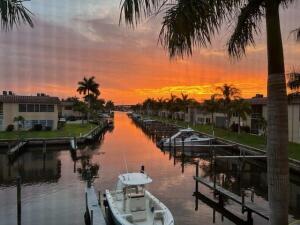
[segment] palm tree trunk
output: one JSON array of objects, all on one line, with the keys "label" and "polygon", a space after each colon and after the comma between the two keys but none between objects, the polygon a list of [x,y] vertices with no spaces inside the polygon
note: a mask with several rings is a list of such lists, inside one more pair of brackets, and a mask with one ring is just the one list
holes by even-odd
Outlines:
[{"label": "palm tree trunk", "polygon": [[90,99],[89,90],[87,91],[88,95],[88,108],[87,119],[87,123],[89,123],[90,117],[90,106],[91,104]]},{"label": "palm tree trunk", "polygon": [[240,115],[238,115],[238,133],[239,135],[241,131],[240,124]]},{"label": "palm tree trunk", "polygon": [[268,0],[266,7],[266,19],[267,39],[268,61],[268,127],[267,144],[268,166],[268,191],[269,203],[271,211],[269,224],[274,225],[288,225],[289,187],[289,178],[288,155],[287,147],[288,143],[288,126],[287,99],[284,61],[279,14],[279,4],[272,0]]}]

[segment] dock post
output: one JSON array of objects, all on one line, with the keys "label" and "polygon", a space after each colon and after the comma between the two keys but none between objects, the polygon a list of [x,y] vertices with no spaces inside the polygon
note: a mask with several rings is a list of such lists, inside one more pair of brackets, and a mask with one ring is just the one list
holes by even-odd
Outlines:
[{"label": "dock post", "polygon": [[247,212],[247,224],[249,225],[253,225],[253,222],[252,213],[249,209]]},{"label": "dock post", "polygon": [[252,188],[251,191],[251,202],[254,202],[254,188]]},{"label": "dock post", "polygon": [[101,205],[101,191],[98,191],[98,203],[100,207]]},{"label": "dock post", "polygon": [[244,213],[245,197],[244,189],[241,189],[242,205],[242,213]]},{"label": "dock post", "polygon": [[91,210],[90,219],[90,225],[93,225],[93,210]]},{"label": "dock post", "polygon": [[[196,178],[199,177],[199,161],[197,161],[196,164]],[[199,185],[197,179],[196,182],[195,187],[196,191],[196,195],[199,191]]]},{"label": "dock post", "polygon": [[21,179],[20,175],[17,179],[17,224],[20,225],[21,225]]}]

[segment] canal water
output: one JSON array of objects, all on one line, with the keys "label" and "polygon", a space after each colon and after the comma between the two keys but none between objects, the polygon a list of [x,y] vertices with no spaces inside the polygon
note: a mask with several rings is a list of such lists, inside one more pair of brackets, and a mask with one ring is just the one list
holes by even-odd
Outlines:
[{"label": "canal water", "polygon": [[[15,180],[19,173],[23,180],[22,191],[22,225],[84,225],[83,217],[85,208],[84,197],[85,183],[82,178],[82,171],[88,158],[90,164],[99,166],[98,176],[94,180],[95,188],[103,193],[105,189],[115,189],[118,175],[127,171],[131,172],[138,171],[141,165],[145,166],[146,172],[152,177],[153,183],[147,188],[168,206],[175,218],[176,225],[225,224],[233,224],[229,219],[224,218],[212,208],[199,200],[198,211],[195,211],[195,199],[193,195],[195,188],[193,178],[195,174],[194,157],[184,156],[175,157],[169,152],[157,148],[154,141],[127,117],[126,113],[116,112],[115,117],[115,126],[113,130],[107,132],[101,140],[95,145],[82,147],[74,157],[67,149],[48,150],[45,156],[40,149],[29,150],[18,158],[13,164],[9,164],[5,154],[0,154],[0,225],[17,225],[16,202],[16,191]],[[240,160],[227,160],[217,162],[217,182],[236,193],[245,188],[252,188],[255,192],[254,201],[263,206],[267,206],[267,199],[266,167],[263,161],[254,160],[241,163]],[[291,194],[290,201],[290,219],[300,219],[300,177],[292,174],[290,185]],[[200,157],[200,175],[211,181],[213,176],[210,159],[206,155]],[[227,208],[237,215],[246,219],[246,215],[241,215],[241,207],[227,200]],[[199,184],[201,193],[213,198],[211,191]],[[254,224],[268,224],[264,219],[254,216]],[[250,191],[246,199],[250,200]]]}]

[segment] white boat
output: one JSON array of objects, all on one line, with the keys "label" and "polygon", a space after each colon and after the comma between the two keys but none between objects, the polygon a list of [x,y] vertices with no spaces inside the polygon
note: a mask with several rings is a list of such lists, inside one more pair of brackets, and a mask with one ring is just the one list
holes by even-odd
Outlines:
[{"label": "white boat", "polygon": [[180,147],[184,145],[186,147],[198,147],[211,145],[213,138],[205,137],[200,137],[194,130],[190,128],[185,128],[187,129],[181,129],[175,134],[169,138],[165,138],[160,141],[159,145],[163,147],[167,147],[169,146],[176,147]]},{"label": "white boat", "polygon": [[111,214],[115,224],[120,225],[174,225],[174,220],[172,215],[169,209],[161,202],[149,192],[145,188],[146,185],[152,182],[152,179],[147,175],[143,173],[128,173],[119,175],[118,180],[117,187],[115,191],[106,190],[106,197]]}]

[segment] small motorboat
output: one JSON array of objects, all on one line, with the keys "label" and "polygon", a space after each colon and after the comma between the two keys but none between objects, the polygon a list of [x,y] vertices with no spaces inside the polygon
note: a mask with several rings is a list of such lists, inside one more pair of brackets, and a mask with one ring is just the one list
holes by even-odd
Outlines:
[{"label": "small motorboat", "polygon": [[206,137],[202,137],[192,129],[191,128],[187,128],[185,129],[181,129],[175,134],[169,138],[163,138],[158,144],[159,146],[166,147],[170,146],[173,147],[180,147],[184,145],[186,147],[198,147],[211,145],[211,144],[214,139],[212,138]]},{"label": "small motorboat", "polygon": [[106,198],[113,220],[116,225],[174,225],[174,220],[172,215],[169,209],[161,202],[148,191],[145,188],[146,185],[152,182],[152,180],[149,176],[142,172],[138,173],[127,173],[119,175],[118,180],[117,186],[115,191],[106,190]]}]

